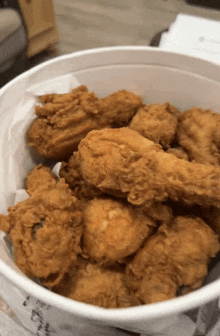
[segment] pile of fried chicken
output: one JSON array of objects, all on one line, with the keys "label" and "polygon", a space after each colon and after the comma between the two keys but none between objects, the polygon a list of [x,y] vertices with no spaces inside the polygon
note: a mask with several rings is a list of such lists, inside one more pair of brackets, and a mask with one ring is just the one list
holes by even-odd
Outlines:
[{"label": "pile of fried chicken", "polygon": [[66,94],[50,94],[39,97],[40,103],[35,110],[37,117],[27,131],[27,142],[45,159],[62,162],[58,178],[46,165],[41,164],[33,168],[26,177],[25,187],[30,197],[26,200],[8,208],[8,215],[0,215],[0,229],[6,232],[13,245],[14,259],[17,265],[26,275],[54,292],[72,299],[106,308],[123,308],[167,300],[187,293],[201,286],[206,275],[209,263],[220,250],[219,240],[220,230],[220,115],[209,110],[194,107],[182,113],[169,103],[144,105],[141,97],[124,89],[101,99],[82,85]]}]

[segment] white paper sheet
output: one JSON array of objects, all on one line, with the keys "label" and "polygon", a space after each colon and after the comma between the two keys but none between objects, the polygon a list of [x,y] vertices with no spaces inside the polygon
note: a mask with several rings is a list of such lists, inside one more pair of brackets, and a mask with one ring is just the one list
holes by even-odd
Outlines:
[{"label": "white paper sheet", "polygon": [[215,20],[211,20],[204,18],[183,14],[178,14],[174,23],[170,27],[167,33],[162,35],[159,46],[160,49],[165,50],[173,51],[184,54],[189,55],[195,56],[209,60],[210,60],[219,64],[220,62],[220,21]]}]

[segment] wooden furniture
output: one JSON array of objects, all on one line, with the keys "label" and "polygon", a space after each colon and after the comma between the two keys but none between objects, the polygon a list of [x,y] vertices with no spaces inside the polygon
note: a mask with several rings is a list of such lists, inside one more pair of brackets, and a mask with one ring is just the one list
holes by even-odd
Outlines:
[{"label": "wooden furniture", "polygon": [[15,77],[28,69],[28,65],[26,61],[27,39],[25,28],[20,13],[16,10],[9,8],[5,8],[1,7],[1,0],[0,1],[0,88],[6,84]]},{"label": "wooden furniture", "polygon": [[27,56],[31,57],[35,55],[44,50],[54,46],[58,41],[59,37],[55,21],[54,9],[52,0],[18,0],[19,9],[23,17],[24,22],[26,27],[28,42]]},{"label": "wooden furniture", "polygon": [[58,41],[59,37],[56,25],[53,4],[53,0],[0,0],[0,7],[5,8],[11,8],[17,10],[20,14],[22,18],[23,23],[25,27],[28,40],[27,57],[31,57],[39,53],[44,50],[54,46]]},{"label": "wooden furniture", "polygon": [[46,49],[52,47],[56,44],[59,39],[58,33],[55,21],[55,18],[52,0],[17,0],[25,23],[28,39],[28,43],[27,56],[31,57]]}]

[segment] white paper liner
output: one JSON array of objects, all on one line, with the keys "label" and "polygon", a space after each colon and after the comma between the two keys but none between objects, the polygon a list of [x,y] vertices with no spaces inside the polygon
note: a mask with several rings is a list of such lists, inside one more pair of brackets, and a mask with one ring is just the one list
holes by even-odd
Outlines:
[{"label": "white paper liner", "polygon": [[19,323],[10,318],[5,314],[1,311],[0,312],[0,335],[3,336],[33,336],[37,334],[34,334],[29,331],[25,330],[26,329],[22,326],[19,326]]}]

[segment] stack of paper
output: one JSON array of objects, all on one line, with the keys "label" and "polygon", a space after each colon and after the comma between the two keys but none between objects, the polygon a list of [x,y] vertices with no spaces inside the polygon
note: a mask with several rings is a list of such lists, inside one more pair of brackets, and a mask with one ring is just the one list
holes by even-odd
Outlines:
[{"label": "stack of paper", "polygon": [[160,42],[159,47],[164,50],[173,51],[206,59],[211,60],[217,63],[220,63],[220,21],[214,20],[183,14],[178,14],[174,23],[170,27],[168,32],[162,34]]}]

